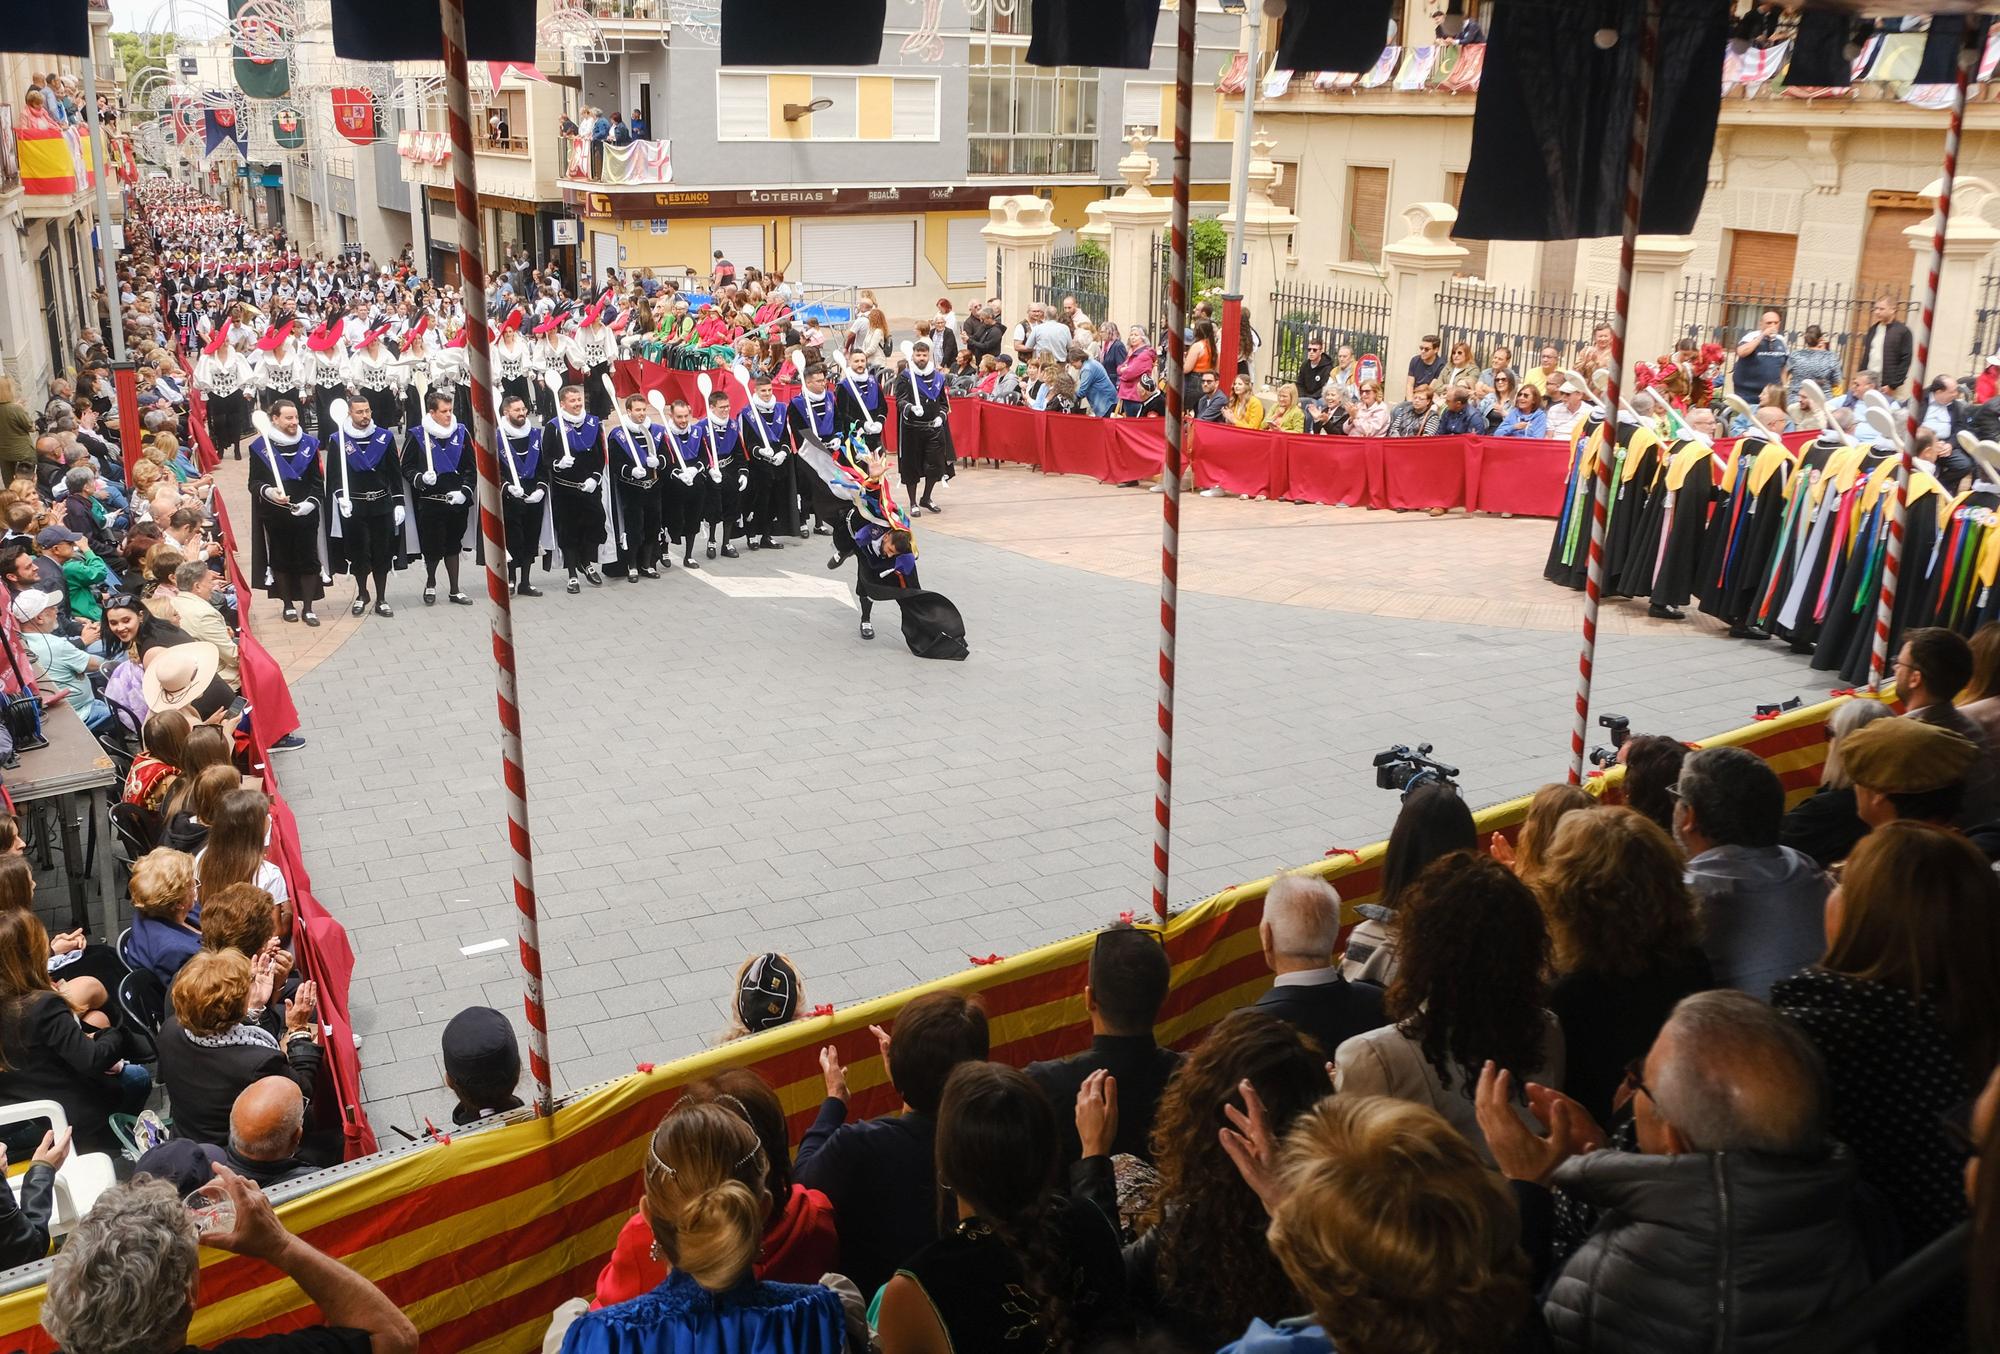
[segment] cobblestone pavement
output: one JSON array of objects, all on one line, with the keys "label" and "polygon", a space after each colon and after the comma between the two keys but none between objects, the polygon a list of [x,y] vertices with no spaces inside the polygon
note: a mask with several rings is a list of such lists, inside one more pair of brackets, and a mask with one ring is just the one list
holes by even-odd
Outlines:
[{"label": "cobblestone pavement", "polygon": [[[699,1049],[719,1036],[733,967],[749,952],[777,947],[799,962],[809,1003],[848,1003],[1095,926],[1146,904],[1149,879],[1159,501],[1156,496],[1010,469],[969,471],[946,489],[947,514],[923,520],[922,578],[960,605],[973,649],[967,663],[922,662],[906,653],[888,606],[868,644],[817,540],[654,581],[516,603],[554,1064],[566,1089]],[[1175,903],[1386,834],[1398,800],[1373,786],[1369,755],[1397,741],[1433,740],[1476,804],[1528,790],[1563,772],[1576,659],[1576,598],[1539,580],[1550,524],[1190,499],[1184,536],[1173,892]],[[344,582],[326,599],[321,633],[285,625],[260,601],[259,632],[290,670],[310,745],[283,763],[318,897],[349,927],[358,961],[353,997],[368,1105],[380,1135],[448,1111],[436,1055],[441,1024],[466,1004],[485,1001],[520,1019],[485,608],[421,607],[416,573],[392,580],[393,619],[346,620]],[[1608,608],[1597,708],[1631,715],[1634,729],[1694,736],[1747,723],[1757,702],[1825,693],[1826,678],[1779,652],[1724,640],[1703,621],[1673,628],[1634,617]]]}]

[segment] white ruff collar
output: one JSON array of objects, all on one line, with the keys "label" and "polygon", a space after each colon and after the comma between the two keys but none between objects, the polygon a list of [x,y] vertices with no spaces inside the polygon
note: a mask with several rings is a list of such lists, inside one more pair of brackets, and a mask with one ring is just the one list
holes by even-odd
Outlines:
[{"label": "white ruff collar", "polygon": [[568,412],[558,409],[558,417],[565,427],[576,428],[581,427],[588,413],[572,416]]},{"label": "white ruff collar", "polygon": [[441,425],[433,421],[431,417],[427,414],[422,421],[422,427],[434,438],[440,440],[449,440],[458,428],[455,419],[450,423]]},{"label": "white ruff collar", "polygon": [[371,438],[378,429],[378,425],[371,424],[368,429],[362,430],[349,421],[343,423],[342,430],[348,438],[358,441],[365,441]]},{"label": "white ruff collar", "polygon": [[303,431],[288,436],[273,425],[268,441],[277,446],[284,447],[296,446],[303,438]]}]

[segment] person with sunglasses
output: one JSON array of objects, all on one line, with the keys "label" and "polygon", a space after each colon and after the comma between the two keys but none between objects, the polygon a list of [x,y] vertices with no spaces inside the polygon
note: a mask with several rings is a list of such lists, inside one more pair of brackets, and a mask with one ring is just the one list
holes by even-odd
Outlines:
[{"label": "person with sunglasses", "polygon": [[[1486,1063],[1475,1088],[1475,1113],[1500,1172],[1518,1185],[1526,1236],[1535,1237],[1559,1195],[1596,1211],[1593,1230],[1544,1288],[1543,1312],[1554,1349],[1571,1354],[1698,1354],[1717,1349],[1767,1349],[1859,1296],[1869,1284],[1868,1251],[1857,1222],[1856,1159],[1830,1132],[1828,1090],[1816,1050],[1793,1021],[1746,993],[1716,989],[1680,1000],[1643,1059],[1630,1066],[1619,1105],[1631,1115],[1636,1151],[1609,1150],[1606,1130],[1576,1100]],[[1516,1107],[1524,1101],[1542,1133],[1526,1127]]]}]

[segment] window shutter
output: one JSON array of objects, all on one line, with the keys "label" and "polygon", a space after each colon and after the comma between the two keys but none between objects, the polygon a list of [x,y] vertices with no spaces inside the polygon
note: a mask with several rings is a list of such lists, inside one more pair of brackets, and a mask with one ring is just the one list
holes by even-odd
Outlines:
[{"label": "window shutter", "polygon": [[950,218],[947,228],[947,284],[984,283],[986,259],[982,229],[987,222],[983,217]]},{"label": "window shutter", "polygon": [[735,264],[739,278],[747,268],[764,269],[765,228],[760,225],[745,226],[718,226],[710,228],[710,249],[721,251],[725,259]]},{"label": "window shutter", "polygon": [[939,141],[938,114],[938,81],[928,79],[902,78],[893,81],[891,111],[891,138],[895,140]]},{"label": "window shutter", "polygon": [[1137,126],[1157,130],[1160,126],[1163,84],[1128,80],[1123,90],[1121,130]]},{"label": "window shutter", "polygon": [[1732,233],[1727,291],[1780,295],[1789,291],[1792,282],[1797,246],[1797,235],[1738,230]]},{"label": "window shutter", "polygon": [[907,220],[807,222],[799,225],[799,278],[813,284],[873,287],[901,287],[914,285],[915,257],[915,221]]},{"label": "window shutter", "polygon": [[1347,229],[1343,243],[1342,259],[1376,265],[1380,264],[1385,235],[1390,171],[1385,167],[1349,166],[1347,189]]},{"label": "window shutter", "polygon": [[769,134],[768,90],[767,79],[763,74],[718,73],[717,104],[718,140],[767,139]]}]

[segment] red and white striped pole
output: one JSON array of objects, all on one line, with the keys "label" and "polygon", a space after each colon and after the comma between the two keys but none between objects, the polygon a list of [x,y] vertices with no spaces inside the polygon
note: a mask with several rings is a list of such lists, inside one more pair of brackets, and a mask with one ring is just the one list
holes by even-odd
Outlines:
[{"label": "red and white striped pole", "polygon": [[1965,30],[1957,61],[1954,92],[1945,144],[1942,185],[1934,215],[1931,251],[1910,373],[1912,388],[1908,403],[1907,423],[1897,466],[1895,492],[1888,519],[1888,538],[1871,652],[1869,691],[1879,690],[1889,671],[1889,645],[1903,553],[1913,442],[1921,424],[1933,324],[1971,72],[1980,55],[1985,26],[1968,14],[1962,18]]},{"label": "red and white striped pole", "polygon": [[490,353],[486,317],[486,286],[481,251],[465,42],[465,0],[440,0],[455,203],[458,221],[460,288],[465,313],[480,535],[483,541],[501,738],[502,765],[527,1020],[530,1070],[535,1084],[537,1112],[546,1117],[552,1112],[551,1078],[526,785],[502,503],[490,389]]},{"label": "red and white striped pole", "polygon": [[1166,920],[1169,909],[1173,733],[1178,577],[1178,537],[1183,459],[1183,380],[1186,358],[1186,328],[1189,297],[1189,188],[1191,177],[1191,119],[1197,6],[1189,0],[1178,4],[1171,235],[1173,262],[1169,281],[1162,496],[1163,501],[1152,905],[1157,918]]},{"label": "red and white striped pole", "polygon": [[1647,0],[1635,73],[1634,104],[1629,140],[1615,306],[1611,321],[1611,345],[1604,404],[1603,440],[1595,475],[1580,655],[1571,745],[1570,784],[1581,784],[1585,763],[1599,615],[1605,569],[1604,551],[1615,442],[1625,366],[1626,335],[1644,185],[1658,54],[1661,0]]}]

